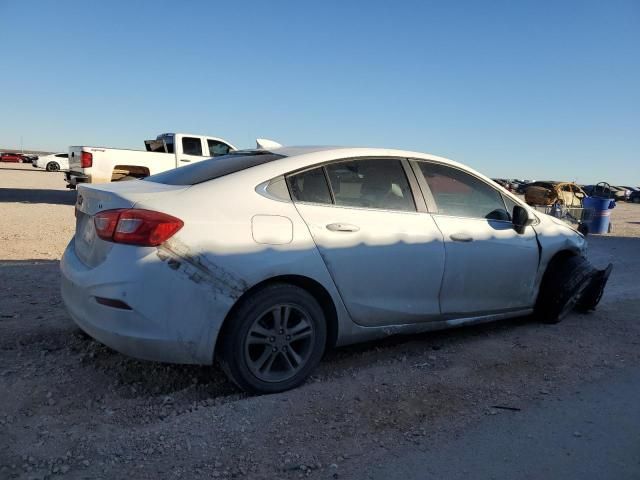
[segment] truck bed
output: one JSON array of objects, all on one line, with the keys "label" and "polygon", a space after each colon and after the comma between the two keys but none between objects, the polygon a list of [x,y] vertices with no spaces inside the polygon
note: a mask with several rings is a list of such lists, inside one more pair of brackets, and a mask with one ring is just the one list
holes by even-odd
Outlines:
[{"label": "truck bed", "polygon": [[[173,153],[151,152],[139,150],[86,146],[71,146],[69,150],[69,172],[68,179],[75,187],[75,183],[102,183],[114,181],[129,175],[137,177],[143,177],[171,169],[176,167],[176,157]],[[92,155],[91,167],[83,167],[81,162],[83,151]]]}]

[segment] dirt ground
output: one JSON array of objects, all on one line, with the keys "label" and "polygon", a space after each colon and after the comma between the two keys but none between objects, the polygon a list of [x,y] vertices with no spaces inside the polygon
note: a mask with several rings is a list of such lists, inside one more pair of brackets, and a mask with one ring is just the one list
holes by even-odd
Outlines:
[{"label": "dirt ground", "polygon": [[589,315],[572,314],[559,325],[541,325],[528,318],[470,328],[394,338],[328,352],[312,379],[295,391],[252,398],[241,393],[215,368],[168,365],[137,361],[114,352],[82,334],[67,315],[59,294],[58,262],[74,230],[74,192],[65,191],[62,174],[34,170],[30,165],[0,165],[0,447],[0,479],[11,478],[260,478],[364,478],[410,451],[419,452],[446,445],[486,421],[534,408],[549,408],[566,394],[606,381],[609,376],[640,366],[640,276],[640,204],[618,204],[612,215],[614,234],[589,237],[589,255],[597,266],[615,263],[610,283],[599,310]]}]

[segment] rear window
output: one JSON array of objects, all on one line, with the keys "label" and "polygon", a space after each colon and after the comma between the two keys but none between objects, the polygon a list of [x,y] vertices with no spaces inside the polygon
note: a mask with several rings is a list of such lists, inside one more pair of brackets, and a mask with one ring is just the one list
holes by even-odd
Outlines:
[{"label": "rear window", "polygon": [[144,181],[150,181],[170,185],[194,185],[211,180],[259,165],[283,158],[283,156],[264,151],[238,151],[230,154],[203,161],[157,174],[145,178]]}]

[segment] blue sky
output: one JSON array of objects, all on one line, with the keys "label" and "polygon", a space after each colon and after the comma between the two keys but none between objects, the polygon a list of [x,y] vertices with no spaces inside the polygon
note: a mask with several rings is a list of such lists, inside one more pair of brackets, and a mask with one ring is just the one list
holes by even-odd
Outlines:
[{"label": "blue sky", "polygon": [[590,182],[604,179],[619,184],[640,184],[640,1],[418,1],[414,2],[298,1],[226,2],[58,1],[0,0],[2,71],[0,78],[0,147],[17,147],[22,135],[25,147],[58,150],[81,144],[143,149],[143,140],[162,132],[178,131],[222,136],[240,147],[253,147],[255,137],[271,138],[285,144],[324,144],[396,147],[445,155],[495,177],[553,178]]}]

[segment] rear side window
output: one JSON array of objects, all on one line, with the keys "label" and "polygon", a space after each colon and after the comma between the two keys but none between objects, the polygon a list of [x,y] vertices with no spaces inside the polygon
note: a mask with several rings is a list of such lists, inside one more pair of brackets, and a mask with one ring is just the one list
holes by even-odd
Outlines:
[{"label": "rear side window", "polygon": [[429,187],[436,203],[439,214],[454,216],[492,219],[497,220],[509,220],[510,216],[506,209],[501,193],[481,180],[460,170],[442,165],[419,162],[420,169]]},{"label": "rear side window", "polygon": [[400,160],[392,159],[359,159],[334,163],[289,176],[287,180],[293,200],[297,201],[324,204],[334,204],[338,206],[368,208],[402,211],[415,211],[416,209],[411,190]]},{"label": "rear side window", "polygon": [[59,158],[68,158],[68,154],[64,153],[65,154],[56,154],[55,156]]},{"label": "rear side window", "polygon": [[392,159],[365,159],[331,164],[326,166],[327,173],[331,183],[336,205],[345,206],[405,211],[416,211],[415,205],[410,187],[400,160]]},{"label": "rear side window", "polygon": [[182,143],[183,153],[187,155],[193,155],[202,156],[202,144],[199,138],[186,137],[182,137]]},{"label": "rear side window", "polygon": [[228,154],[230,151],[230,146],[222,142],[210,139],[207,140],[210,156],[219,156]]},{"label": "rear side window", "polygon": [[322,167],[300,173],[292,176],[288,178],[289,186],[292,198],[296,201],[313,203],[330,204],[332,203],[330,192]]},{"label": "rear side window", "polygon": [[202,161],[147,177],[142,181],[149,181],[171,185],[193,185],[201,183],[282,158],[283,156],[264,151],[245,151],[243,152],[234,152],[228,155]]}]

